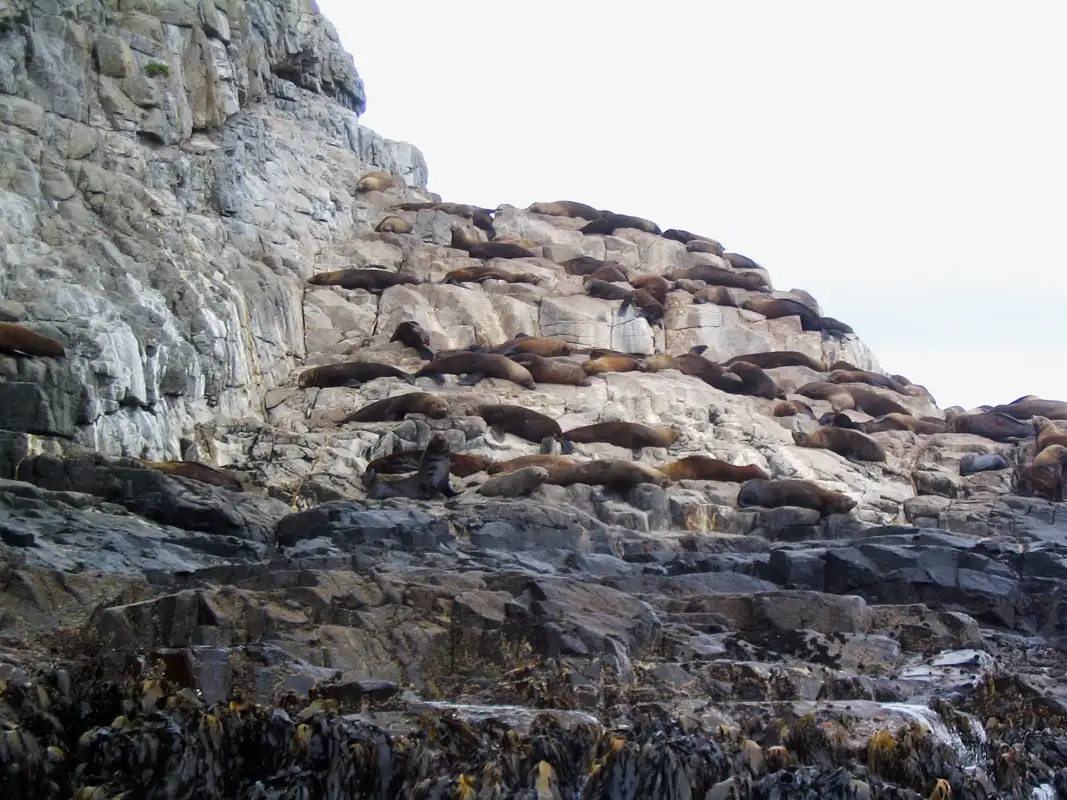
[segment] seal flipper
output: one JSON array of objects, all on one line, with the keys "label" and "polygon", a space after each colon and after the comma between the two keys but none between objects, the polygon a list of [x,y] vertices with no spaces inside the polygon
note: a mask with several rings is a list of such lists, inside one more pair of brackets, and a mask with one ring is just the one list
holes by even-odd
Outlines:
[{"label": "seal flipper", "polygon": [[471,385],[475,385],[485,379],[486,375],[483,373],[469,373],[458,381],[459,385],[469,386]]},{"label": "seal flipper", "polygon": [[[360,388],[363,382],[357,379],[347,379],[343,384],[344,387],[357,389]],[[414,382],[412,379],[412,383]]]},{"label": "seal flipper", "polygon": [[428,377],[437,383],[442,385],[445,383],[445,379],[441,373],[425,368],[424,368],[415,373],[414,378],[424,377]]},{"label": "seal flipper", "polygon": [[574,443],[568,439],[565,438],[561,440],[561,454],[566,455],[572,455],[575,451],[574,447]]},{"label": "seal flipper", "polygon": [[415,383],[415,376],[409,373],[404,373],[403,380],[412,385],[416,384]]},{"label": "seal flipper", "polygon": [[635,308],[634,303],[634,295],[632,294],[623,300],[619,308],[618,313],[621,314],[625,311],[630,308]]},{"label": "seal flipper", "polygon": [[445,498],[450,499],[455,497],[461,494],[461,492],[454,490],[450,483],[446,483],[444,486],[438,487],[440,492]]},{"label": "seal flipper", "polygon": [[436,359],[436,354],[432,349],[425,345],[420,344],[415,348],[419,353],[421,357],[429,361],[432,361]]}]

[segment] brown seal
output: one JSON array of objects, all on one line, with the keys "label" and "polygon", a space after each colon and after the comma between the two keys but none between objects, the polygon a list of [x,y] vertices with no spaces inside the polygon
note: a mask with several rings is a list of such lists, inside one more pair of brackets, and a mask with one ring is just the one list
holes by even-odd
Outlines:
[{"label": "brown seal", "polygon": [[409,234],[413,232],[414,226],[409,222],[403,218],[395,215],[390,215],[381,220],[375,228],[376,232],[386,233]]},{"label": "brown seal", "polygon": [[806,367],[818,372],[826,372],[826,367],[824,363],[802,353],[793,351],[773,351],[760,353],[742,355],[736,356],[724,362],[725,367],[740,361],[751,363],[763,369],[768,369],[784,367]]},{"label": "brown seal", "polygon": [[34,357],[42,357],[61,358],[65,357],[65,349],[63,344],[57,340],[43,335],[24,326],[13,323],[0,322],[0,351]]},{"label": "brown seal", "polygon": [[873,417],[879,417],[894,413],[906,416],[913,416],[909,409],[896,401],[877,392],[854,384],[836,384],[846,389],[853,399],[855,409],[863,412]]},{"label": "brown seal", "polygon": [[511,434],[539,445],[547,437],[558,438],[562,433],[560,426],[556,420],[542,413],[521,406],[501,404],[487,404],[480,407],[475,411],[476,415],[482,417],[493,430]]},{"label": "brown seal", "polygon": [[538,466],[547,469],[550,474],[558,470],[572,466],[576,463],[570,457],[559,455],[535,454],[514,458],[507,461],[494,463],[488,467],[487,471],[490,476],[515,471],[530,466]]},{"label": "brown seal", "polygon": [[808,434],[798,431],[793,432],[794,443],[802,447],[830,450],[848,459],[872,462],[882,462],[886,460],[885,450],[879,443],[865,433],[841,427],[822,427]]},{"label": "brown seal", "polygon": [[728,367],[728,371],[738,376],[741,380],[743,393],[750,396],[761,397],[767,399],[775,399],[778,395],[778,388],[773,379],[757,365],[743,361],[736,361]]},{"label": "brown seal", "polygon": [[721,257],[724,252],[724,248],[722,244],[715,240],[701,239],[695,239],[686,243],[686,251],[692,253],[707,253]]},{"label": "brown seal", "polygon": [[993,411],[1007,414],[1017,419],[1026,420],[1037,414],[1052,420],[1067,420],[1067,401],[1045,400],[1033,395],[1029,395],[1020,398],[1009,404],[994,406]]},{"label": "brown seal", "polygon": [[591,275],[598,270],[604,267],[613,267],[620,268],[623,266],[616,262],[600,260],[589,256],[579,256],[560,263],[568,274],[575,276],[587,276]]},{"label": "brown seal", "polygon": [[697,265],[672,271],[666,277],[670,280],[676,281],[682,279],[703,281],[710,286],[720,286],[736,288],[757,292],[763,291],[767,289],[766,279],[759,273],[741,273],[720,267],[708,265]]},{"label": "brown seal", "polygon": [[793,316],[799,316],[803,331],[817,331],[822,330],[819,317],[809,308],[798,301],[780,298],[764,297],[751,297],[742,302],[742,308],[761,314],[768,319],[775,319]]},{"label": "brown seal", "polygon": [[1067,434],[1063,433],[1053,420],[1035,414],[1031,419],[1036,431],[1035,453],[1038,454],[1048,447],[1055,445],[1067,445]]},{"label": "brown seal", "polygon": [[546,358],[571,355],[576,349],[574,344],[556,338],[521,334],[495,347],[490,348],[487,352],[510,356],[518,354],[534,354]]},{"label": "brown seal", "polygon": [[574,484],[600,485],[617,489],[626,489],[642,483],[651,483],[662,487],[667,485],[671,480],[656,469],[630,461],[604,459],[576,463],[566,468],[560,468],[551,472],[546,482],[555,485],[568,486]]},{"label": "brown seal", "polygon": [[473,385],[488,377],[508,380],[530,389],[536,388],[535,380],[527,369],[504,356],[495,354],[463,352],[436,359],[415,373],[415,377],[430,377],[438,383],[443,383],[443,374],[467,375],[460,383],[466,385]]},{"label": "brown seal", "polygon": [[1067,446],[1054,444],[1042,450],[1028,466],[1027,474],[1034,491],[1043,495],[1054,502],[1063,502],[1063,464],[1067,456]]},{"label": "brown seal", "polygon": [[344,418],[341,424],[352,422],[393,422],[403,420],[407,414],[415,413],[424,415],[434,419],[441,419],[447,416],[449,409],[447,402],[442,398],[434,394],[422,392],[410,392],[370,403],[366,405]]},{"label": "brown seal", "polygon": [[721,255],[723,251],[722,245],[715,240],[708,237],[702,236],[683,229],[675,229],[671,228],[662,232],[661,236],[666,239],[676,241],[687,246],[687,250],[694,253],[694,250],[689,250],[689,244],[696,243],[705,246],[705,250],[696,250],[696,252],[711,252],[717,255]]},{"label": "brown seal", "polygon": [[599,219],[589,222],[579,231],[585,235],[597,234],[612,235],[617,229],[630,228],[657,235],[661,233],[659,226],[655,223],[643,218],[627,215],[616,214],[602,211]]},{"label": "brown seal", "polygon": [[[373,471],[378,474],[401,474],[417,471],[424,453],[423,449],[398,452],[375,459],[368,463],[366,471]],[[452,453],[450,460],[450,472],[458,477],[465,478],[483,471],[487,471],[493,463],[487,456],[473,453]]]},{"label": "brown seal", "polygon": [[783,401],[776,404],[772,412],[774,417],[783,417],[794,416],[798,414],[804,414],[810,417],[814,418],[814,413],[811,407],[799,400],[794,399]]},{"label": "brown seal", "polygon": [[302,388],[317,387],[321,388],[334,387],[346,387],[357,388],[364,383],[383,377],[393,377],[415,384],[414,376],[395,367],[373,362],[346,362],[337,364],[320,366],[303,371],[298,378],[298,386]]},{"label": "brown seal", "polygon": [[390,338],[390,342],[399,342],[417,351],[422,358],[432,361],[436,356],[429,344],[429,335],[416,321],[406,321],[398,324]]},{"label": "brown seal", "polygon": [[796,389],[795,393],[808,398],[829,401],[835,410],[849,410],[857,408],[855,401],[849,390],[843,386],[825,381],[812,381]]},{"label": "brown seal", "polygon": [[668,354],[656,354],[644,357],[639,364],[639,371],[652,373],[660,371],[673,369],[681,372],[681,368],[676,358]]},{"label": "brown seal", "polygon": [[588,375],[580,365],[567,359],[556,359],[543,357],[536,354],[527,352],[514,354],[507,356],[528,370],[533,377],[536,383],[582,386],[591,386]]},{"label": "brown seal", "polygon": [[656,467],[656,469],[673,481],[686,480],[704,480],[741,483],[754,478],[766,479],[770,477],[757,465],[752,464],[740,466],[702,455],[693,455]]},{"label": "brown seal", "polygon": [[601,212],[586,204],[565,200],[550,202],[535,202],[526,209],[528,212],[542,215],[584,219],[590,221],[601,219]]},{"label": "brown seal", "polygon": [[957,433],[968,433],[1000,442],[1027,438],[1035,434],[1035,426],[1031,421],[1017,419],[1010,415],[1000,412],[992,411],[973,414],[960,414],[952,417],[948,424],[948,430]]},{"label": "brown seal", "polygon": [[568,442],[582,444],[602,442],[637,451],[647,447],[669,447],[679,436],[678,432],[670,427],[662,426],[652,427],[637,423],[614,421],[584,426],[563,432],[560,438],[566,447]]},{"label": "brown seal", "polygon": [[459,228],[452,228],[452,234],[451,247],[468,252],[471,257],[483,260],[495,258],[512,259],[533,257],[535,254],[526,248],[512,243],[504,242],[481,242],[469,236]]},{"label": "brown seal", "polygon": [[921,435],[929,435],[943,433],[948,431],[948,426],[945,420],[929,417],[919,418],[909,415],[891,413],[866,422],[856,422],[846,415],[842,414],[835,414],[831,412],[819,420],[822,425],[830,424],[837,427],[853,429],[869,434],[891,431],[908,431]]},{"label": "brown seal", "polygon": [[594,351],[593,357],[582,363],[582,369],[589,375],[638,371],[641,363],[639,359],[629,355],[620,353],[604,353],[599,355]]},{"label": "brown seal", "polygon": [[585,289],[588,296],[609,301],[620,300],[624,301],[624,307],[633,302],[634,292],[632,288],[623,287],[609,282],[590,277],[585,280]]},{"label": "brown seal", "polygon": [[877,373],[863,370],[847,370],[835,369],[830,372],[826,378],[828,382],[841,384],[848,383],[861,383],[890,390],[902,395],[907,393],[905,387],[891,377]]},{"label": "brown seal", "polygon": [[509,498],[527,495],[549,480],[550,471],[540,466],[527,466],[514,471],[499,474],[487,480],[478,487],[478,493],[487,497],[504,497]]},{"label": "brown seal", "polygon": [[842,336],[855,333],[854,329],[850,326],[834,318],[822,315],[819,319],[819,325],[818,329],[825,333],[837,336]]},{"label": "brown seal", "polygon": [[461,204],[446,202],[407,202],[393,205],[392,209],[408,211],[432,210],[463,217],[469,219],[473,218],[475,211],[475,207],[467,204]]},{"label": "brown seal", "polygon": [[743,255],[730,252],[724,252],[722,256],[730,265],[736,269],[762,269],[762,267],[755,261]]},{"label": "brown seal", "polygon": [[380,293],[396,285],[416,285],[421,283],[415,276],[400,272],[393,272],[386,269],[373,269],[349,268],[335,271],[318,273],[307,280],[310,285],[330,285],[352,290],[361,289],[374,293]]},{"label": "brown seal", "polygon": [[364,474],[364,482],[368,487],[368,498],[373,499],[402,498],[417,500],[428,500],[440,495],[450,498],[460,494],[451,488],[450,479],[450,467],[451,451],[447,440],[442,434],[438,433],[433,435],[420,460],[418,471],[415,475],[395,481],[383,481],[373,472],[369,470]]},{"label": "brown seal", "polygon": [[379,191],[384,192],[391,188],[395,185],[395,176],[389,173],[381,171],[371,171],[362,176],[357,183],[356,188],[357,192]]},{"label": "brown seal", "polygon": [[636,289],[642,289],[646,291],[662,305],[665,305],[667,301],[667,295],[671,288],[670,282],[661,275],[651,274],[634,276],[629,282]]},{"label": "brown seal", "polygon": [[538,284],[541,279],[530,273],[515,273],[492,266],[478,266],[457,269],[451,271],[445,275],[441,282],[442,284],[479,283],[489,279],[500,280],[512,284],[517,283]]},{"label": "brown seal", "polygon": [[190,461],[157,461],[137,460],[141,465],[168,475],[185,478],[243,493],[244,487],[240,480],[228,472],[202,463]]},{"label": "brown seal", "polygon": [[740,508],[754,507],[773,508],[785,506],[801,507],[816,510],[823,516],[836,513],[847,514],[857,505],[856,501],[842,493],[825,489],[811,482],[802,480],[774,480],[754,479],[747,482],[742,486],[738,495],[738,504]]},{"label": "brown seal", "polygon": [[696,377],[719,390],[734,394],[745,394],[745,389],[741,377],[733,373],[728,372],[717,364],[705,358],[701,355],[707,348],[701,344],[692,348],[688,353],[678,356],[675,360],[683,374]]},{"label": "brown seal", "polygon": [[733,297],[728,288],[723,286],[706,286],[706,285],[694,291],[694,302],[697,304],[713,304],[728,307],[736,307],[736,302]]},{"label": "brown seal", "polygon": [[598,268],[587,277],[587,280],[594,280],[610,282],[628,282],[629,278],[627,270],[620,265],[612,264],[607,264]]}]

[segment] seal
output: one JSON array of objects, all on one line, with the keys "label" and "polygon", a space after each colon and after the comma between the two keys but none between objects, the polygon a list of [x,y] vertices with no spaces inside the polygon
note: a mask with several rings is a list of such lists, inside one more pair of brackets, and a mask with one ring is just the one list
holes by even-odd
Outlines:
[{"label": "seal", "polygon": [[656,469],[673,481],[685,480],[714,481],[741,483],[754,478],[769,479],[768,475],[757,465],[752,464],[740,466],[703,455],[693,455],[656,467]]},{"label": "seal", "polygon": [[373,402],[360,408],[342,420],[342,424],[350,422],[394,422],[402,420],[410,413],[422,414],[433,419],[441,419],[447,416],[449,408],[447,402],[442,398],[434,394],[422,392],[410,392]]},{"label": "seal", "polygon": [[534,354],[545,358],[571,355],[576,349],[574,345],[561,339],[539,336],[530,336],[521,334],[495,347],[491,348],[487,352],[510,356],[521,354]]},{"label": "seal", "polygon": [[932,435],[946,432],[948,428],[945,420],[930,417],[918,418],[907,414],[891,413],[869,421],[861,422],[856,422],[844,414],[835,414],[831,412],[820,419],[820,424],[829,425],[856,430],[869,434],[891,431],[908,431],[921,435]]},{"label": "seal", "polygon": [[734,269],[762,269],[761,265],[746,256],[731,252],[724,252],[722,256]]},{"label": "seal", "polygon": [[417,322],[409,320],[398,324],[390,338],[390,342],[399,342],[417,351],[422,358],[432,361],[436,356],[429,344],[429,335]]},{"label": "seal", "polygon": [[504,356],[496,354],[465,352],[451,355],[436,359],[415,373],[415,377],[430,377],[438,383],[444,382],[441,376],[445,374],[466,375],[460,382],[464,385],[473,385],[488,377],[508,380],[530,389],[536,388],[535,380],[527,369]]},{"label": "seal", "polygon": [[588,276],[588,279],[610,282],[629,282],[628,271],[620,265],[612,264],[607,264],[598,268]]},{"label": "seal", "polygon": [[814,418],[814,413],[809,405],[795,399],[783,401],[776,404],[772,412],[774,417],[785,417],[794,416],[798,414],[804,414],[810,417]]},{"label": "seal", "polygon": [[1038,414],[1051,420],[1067,420],[1067,401],[1046,400],[1032,395],[1028,395],[1018,399],[1009,404],[994,406],[992,410],[996,412],[1007,414],[1017,419],[1026,420]]},{"label": "seal", "polygon": [[812,381],[796,389],[794,393],[808,398],[822,400],[830,402],[835,411],[856,409],[856,403],[850,391],[843,386],[825,381]]},{"label": "seal", "polygon": [[913,416],[910,410],[898,402],[875,391],[863,388],[854,384],[830,384],[839,385],[846,389],[853,399],[855,408],[873,417],[880,417],[895,413],[906,416]]},{"label": "seal", "polygon": [[555,485],[567,486],[575,484],[600,485],[617,490],[625,490],[642,483],[650,483],[663,487],[671,481],[656,469],[629,461],[603,459],[576,463],[571,466],[551,472],[546,482]]},{"label": "seal", "polygon": [[697,304],[713,304],[728,307],[736,307],[736,303],[728,288],[721,286],[703,286],[694,293],[694,302]]},{"label": "seal", "polygon": [[477,491],[482,495],[488,497],[502,497],[509,498],[523,496],[529,494],[547,481],[550,475],[549,471],[543,467],[537,466],[528,466],[511,472],[503,473],[490,478],[480,485]]},{"label": "seal", "polygon": [[696,377],[717,389],[733,394],[745,394],[746,392],[742,379],[738,374],[728,372],[717,364],[705,358],[701,355],[707,348],[703,345],[696,345],[688,353],[678,356],[675,360],[683,374]]},{"label": "seal", "polygon": [[670,282],[661,275],[650,274],[633,277],[629,282],[636,289],[647,291],[660,305],[665,305],[667,301],[667,295],[671,287]]},{"label": "seal", "polygon": [[[417,471],[424,453],[423,449],[398,452],[377,458],[368,463],[366,472],[373,472],[377,474],[401,474]],[[493,463],[489,458],[483,455],[471,453],[451,453],[450,468],[451,474],[464,478],[487,470]]]},{"label": "seal", "polygon": [[684,245],[688,245],[693,242],[698,242],[716,247],[720,251],[715,255],[721,255],[722,247],[717,241],[708,237],[702,236],[683,229],[677,229],[671,228],[662,232],[661,236],[666,239],[676,241]]},{"label": "seal", "polygon": [[961,414],[953,417],[948,423],[948,430],[955,433],[968,433],[1001,442],[1027,438],[1035,435],[1035,426],[1031,421],[1018,419],[1008,414],[994,411],[971,414]]},{"label": "seal", "polygon": [[686,243],[686,248],[687,252],[696,253],[706,253],[722,257],[724,250],[723,245],[717,241],[706,239],[695,239]]},{"label": "seal", "polygon": [[1006,469],[1009,465],[1007,459],[999,453],[981,454],[970,453],[965,455],[961,458],[959,472],[962,477],[986,471],[995,471]]},{"label": "seal", "polygon": [[409,234],[413,232],[414,226],[402,217],[391,215],[381,220],[375,228],[375,231],[384,233]]},{"label": "seal", "polygon": [[581,219],[592,221],[602,218],[601,212],[586,204],[564,200],[551,202],[535,202],[525,209],[529,212],[549,216],[556,216]]},{"label": "seal", "polygon": [[775,319],[793,316],[799,316],[803,331],[817,331],[822,330],[819,316],[809,308],[798,301],[780,298],[762,297],[750,297],[741,304],[742,308],[761,314],[768,319]]},{"label": "seal", "polygon": [[244,492],[243,484],[235,476],[228,472],[202,463],[191,461],[157,461],[137,460],[141,465],[168,475],[190,479],[203,483],[228,489],[237,492]]},{"label": "seal", "polygon": [[512,284],[517,283],[538,284],[541,279],[530,273],[515,273],[492,266],[479,266],[456,269],[451,271],[445,275],[441,282],[443,284],[479,283],[491,279],[500,280]]},{"label": "seal", "polygon": [[[660,323],[661,325],[666,310],[663,304],[658,301],[648,290],[638,288],[634,290],[632,303],[638,310],[640,315],[652,323]],[[626,306],[624,305],[620,310]]]},{"label": "seal", "polygon": [[559,455],[537,454],[522,456],[502,462],[495,463],[489,466],[487,471],[490,476],[519,470],[531,466],[536,466],[544,468],[551,474],[559,470],[573,466],[575,462],[570,457]]},{"label": "seal", "polygon": [[299,376],[297,385],[301,388],[316,387],[320,388],[335,387],[347,387],[356,388],[369,381],[385,377],[398,378],[414,385],[414,375],[388,365],[372,362],[345,362],[337,364],[316,367],[303,371]]},{"label": "seal", "polygon": [[1027,469],[1027,476],[1034,491],[1039,494],[1043,495],[1054,502],[1063,502],[1063,463],[1067,455],[1067,447],[1056,444],[1048,447],[1041,451],[1033,460]]},{"label": "seal", "polygon": [[817,372],[826,372],[825,364],[805,354],[794,351],[774,351],[736,356],[724,362],[725,367],[737,362],[747,362],[755,365],[763,369],[768,369],[786,367],[806,367]]},{"label": "seal", "polygon": [[605,261],[588,256],[581,256],[575,258],[569,259],[561,263],[567,273],[574,276],[587,276],[591,275],[598,270],[604,267],[613,267],[620,268],[623,266],[615,262]]},{"label": "seal", "polygon": [[372,171],[363,175],[357,183],[356,188],[357,192],[379,191],[383,192],[393,187],[395,183],[395,178],[392,174],[381,171]]},{"label": "seal", "polygon": [[798,431],[792,433],[794,441],[800,447],[830,450],[850,460],[873,462],[884,462],[886,458],[885,450],[877,441],[862,432],[842,427],[822,427],[808,434]]},{"label": "seal", "polygon": [[626,354],[607,352],[597,355],[598,351],[594,351],[592,358],[582,363],[581,368],[589,375],[638,371],[641,363],[638,359]]},{"label": "seal", "polygon": [[652,427],[637,423],[614,421],[579,427],[563,432],[560,438],[566,448],[568,442],[583,444],[602,442],[638,451],[646,447],[668,447],[677,440],[679,433],[672,428],[664,426]]},{"label": "seal", "polygon": [[384,268],[376,269],[347,268],[340,270],[318,273],[307,280],[309,285],[330,285],[352,290],[361,289],[374,293],[379,294],[389,288],[399,285],[416,285],[422,282],[412,275],[401,272],[393,272]]},{"label": "seal", "polygon": [[406,202],[392,206],[393,209],[405,211],[419,211],[423,210],[432,211],[437,211],[469,219],[473,219],[475,214],[475,207],[467,204],[461,204],[445,202]]},{"label": "seal", "polygon": [[66,353],[62,342],[15,323],[0,322],[0,351],[18,355],[34,357],[64,358]]},{"label": "seal", "polygon": [[596,234],[612,235],[617,229],[630,228],[657,235],[661,233],[659,226],[655,223],[643,218],[627,215],[616,214],[602,211],[599,219],[590,222],[581,228],[580,232],[587,235]]},{"label": "seal", "polygon": [[483,260],[498,258],[508,259],[533,257],[535,254],[526,248],[516,244],[505,242],[481,242],[468,236],[460,229],[453,227],[452,232],[451,247],[468,252],[471,257]]},{"label": "seal", "polygon": [[1053,421],[1043,416],[1034,415],[1031,419],[1036,431],[1035,454],[1038,454],[1049,446],[1058,445],[1067,445],[1067,437]]},{"label": "seal", "polygon": [[754,479],[747,482],[742,486],[738,495],[738,505],[742,508],[754,507],[773,508],[785,506],[803,507],[818,511],[822,517],[837,513],[846,514],[856,507],[856,501],[842,493],[825,489],[813,483],[802,480],[776,480]]},{"label": "seal", "polygon": [[533,353],[525,352],[507,356],[528,370],[536,383],[582,386],[590,386],[591,382],[588,375],[580,365],[566,359],[556,359],[543,357]]},{"label": "seal", "polygon": [[414,500],[428,500],[440,495],[450,498],[460,494],[452,489],[450,482],[450,466],[451,452],[447,440],[441,433],[433,435],[422,455],[417,474],[395,481],[381,481],[375,473],[368,470],[364,477],[364,482],[368,487],[368,495],[370,499],[403,498]]},{"label": "seal", "polygon": [[585,280],[585,288],[588,296],[609,301],[620,300],[624,301],[622,308],[633,303],[635,290],[617,285],[609,282],[590,277]]},{"label": "seal", "polygon": [[834,318],[822,315],[819,319],[819,325],[818,329],[828,334],[840,337],[855,333],[854,329],[850,326]]},{"label": "seal", "polygon": [[873,372],[861,370],[843,370],[837,369],[830,372],[826,378],[828,382],[841,384],[852,383],[860,383],[891,390],[903,395],[907,394],[905,386],[888,376]]},{"label": "seal", "polygon": [[767,399],[775,399],[778,395],[778,388],[773,379],[757,365],[743,361],[737,361],[729,366],[728,371],[738,376],[741,380],[743,393],[750,396],[761,397]]},{"label": "seal", "polygon": [[549,437],[558,438],[563,433],[556,420],[542,413],[521,406],[501,404],[487,404],[480,407],[475,411],[476,415],[482,417],[500,439],[500,433],[510,433],[518,437],[537,444]]},{"label": "seal", "polygon": [[639,364],[639,371],[652,373],[671,369],[681,371],[681,368],[676,358],[668,354],[656,354],[644,357]]},{"label": "seal", "polygon": [[683,279],[703,281],[710,286],[722,286],[743,289],[756,292],[768,290],[766,279],[759,273],[741,273],[720,267],[709,265],[696,265],[672,271],[667,274],[667,278],[674,281]]}]

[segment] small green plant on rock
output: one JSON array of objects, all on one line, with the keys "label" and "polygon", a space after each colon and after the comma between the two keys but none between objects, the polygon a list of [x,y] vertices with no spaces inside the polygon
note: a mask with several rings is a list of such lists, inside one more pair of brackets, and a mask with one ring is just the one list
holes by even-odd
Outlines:
[{"label": "small green plant on rock", "polygon": [[145,69],[146,74],[150,77],[167,76],[170,74],[170,66],[161,62],[152,62],[147,65]]}]

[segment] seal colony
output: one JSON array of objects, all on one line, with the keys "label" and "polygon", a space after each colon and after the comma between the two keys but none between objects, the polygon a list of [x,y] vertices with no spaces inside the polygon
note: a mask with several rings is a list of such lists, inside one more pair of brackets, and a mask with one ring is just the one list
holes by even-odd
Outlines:
[{"label": "seal colony", "polygon": [[[569,392],[568,409],[575,411],[617,377],[640,381],[652,373],[708,386],[722,393],[724,405],[744,399],[784,430],[776,448],[814,449],[865,469],[900,470],[904,441],[919,446],[924,437],[962,435],[1013,449],[1014,457],[992,449],[968,453],[957,463],[960,478],[1015,469],[1014,485],[1023,493],[1061,499],[1067,435],[1055,422],[1067,419],[1067,403],[1028,396],[997,406],[939,412],[927,390],[904,377],[857,366],[824,346],[821,352],[790,350],[741,351],[714,358],[710,345],[667,341],[667,349],[640,353],[583,345],[580,336],[544,334],[523,325],[507,339],[481,340],[457,350],[438,350],[430,341],[437,335],[413,319],[394,321],[389,341],[398,345],[403,367],[366,357],[305,369],[296,379],[299,389],[357,390],[373,381],[381,399],[348,407],[337,424],[395,425],[413,419],[458,427],[475,418],[481,426],[465,436],[469,448],[486,448],[490,454],[458,450],[434,434],[429,443],[368,459],[363,479],[370,497],[451,498],[456,494],[446,479],[450,473],[487,498],[513,498],[578,483],[624,492],[639,484],[714,483],[738,486],[737,508],[797,506],[825,515],[854,513],[858,499],[812,481],[779,472],[769,452],[737,463],[692,448],[668,420],[618,418],[566,425],[559,414],[535,410],[524,397],[547,385]],[[594,250],[605,257],[542,248],[532,231],[499,236],[496,210],[437,200],[396,203],[380,212],[374,230],[392,241],[418,240],[416,214],[445,220],[447,268],[430,271],[407,258],[396,266],[371,264],[321,272],[310,277],[307,285],[380,296],[398,286],[417,293],[429,284],[452,286],[456,292],[499,292],[508,286],[549,296],[582,296],[607,305],[614,319],[662,326],[669,310],[711,304],[755,320],[792,320],[796,330],[835,343],[854,334],[850,326],[824,314],[813,296],[799,289],[776,293],[764,266],[750,257],[729,251],[711,237],[571,200],[538,201],[527,208],[530,218],[569,230],[584,240],[617,236],[657,237],[684,247],[681,266],[661,271],[626,266],[608,246]],[[398,185],[390,176],[370,172],[360,180],[360,192],[388,192]],[[639,463],[650,449],[658,465]],[[466,387],[469,399],[461,401],[456,392]]]}]

